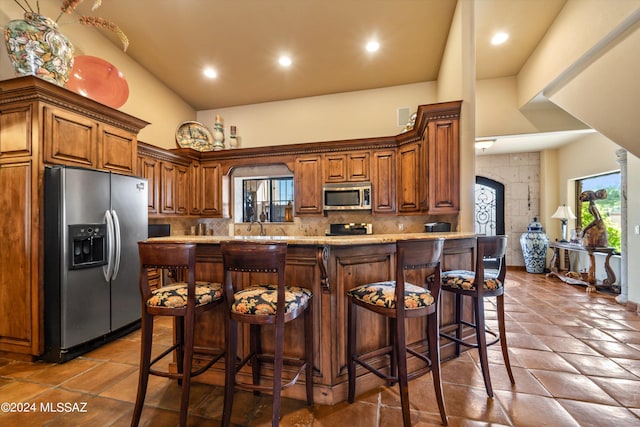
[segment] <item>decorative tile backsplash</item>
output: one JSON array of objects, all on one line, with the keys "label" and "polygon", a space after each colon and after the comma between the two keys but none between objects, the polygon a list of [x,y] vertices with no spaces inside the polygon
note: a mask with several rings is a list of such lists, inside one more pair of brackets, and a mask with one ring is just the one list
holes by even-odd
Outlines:
[{"label": "decorative tile backsplash", "polygon": [[[390,234],[420,232],[424,231],[424,223],[439,221],[452,223],[452,231],[456,231],[457,225],[457,215],[423,216],[398,216],[392,215],[386,216],[378,215],[374,216],[367,212],[331,212],[324,216],[314,216],[294,217],[294,222],[263,223],[265,234],[271,235],[306,236],[323,236],[328,232],[330,223],[373,223],[373,234]],[[260,226],[254,223],[249,231],[249,223],[235,223],[230,219],[220,219],[177,217],[165,217],[161,218],[150,218],[149,223],[171,223],[171,235],[187,235],[197,233],[198,224],[205,224],[207,234],[220,236],[227,235],[258,235],[260,231]]]}]

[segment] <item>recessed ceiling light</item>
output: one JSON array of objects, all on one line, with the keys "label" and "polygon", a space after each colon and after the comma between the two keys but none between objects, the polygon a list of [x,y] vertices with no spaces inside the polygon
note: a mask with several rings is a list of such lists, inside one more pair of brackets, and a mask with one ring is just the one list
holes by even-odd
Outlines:
[{"label": "recessed ceiling light", "polygon": [[373,41],[369,41],[366,45],[366,50],[369,52],[374,52],[379,50],[380,46],[379,42],[378,42],[374,40]]},{"label": "recessed ceiling light", "polygon": [[504,43],[508,40],[509,36],[509,34],[504,32],[498,32],[493,35],[493,36],[491,40],[491,44],[494,45],[500,45]]},{"label": "recessed ceiling light", "polygon": [[291,58],[283,55],[278,60],[279,64],[284,67],[288,67],[291,66],[292,62]]},{"label": "recessed ceiling light", "polygon": [[216,70],[210,67],[208,67],[203,70],[203,74],[208,78],[213,79],[217,78],[217,74]]}]

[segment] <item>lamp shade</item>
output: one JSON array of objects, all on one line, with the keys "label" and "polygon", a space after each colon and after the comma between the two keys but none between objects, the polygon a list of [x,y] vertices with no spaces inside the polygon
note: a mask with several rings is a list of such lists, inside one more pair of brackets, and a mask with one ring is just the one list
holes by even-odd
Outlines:
[{"label": "lamp shade", "polygon": [[552,216],[552,218],[559,219],[576,219],[576,217],[572,211],[570,207],[563,204],[563,205],[559,206],[556,211]]}]

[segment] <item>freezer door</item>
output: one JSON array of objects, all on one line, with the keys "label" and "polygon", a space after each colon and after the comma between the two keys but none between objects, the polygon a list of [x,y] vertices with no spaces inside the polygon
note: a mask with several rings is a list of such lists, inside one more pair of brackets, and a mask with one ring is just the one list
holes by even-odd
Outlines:
[{"label": "freezer door", "polygon": [[109,174],[104,172],[71,168],[63,168],[60,175],[62,191],[61,209],[62,227],[60,227],[61,236],[59,242],[62,255],[61,260],[60,298],[61,348],[66,349],[109,333],[110,329],[110,294],[109,283],[105,281],[101,266],[94,268],[71,270],[69,235],[69,224],[100,224],[104,222],[104,213],[109,207]]},{"label": "freezer door", "polygon": [[120,250],[119,264],[111,282],[111,330],[116,330],[141,318],[141,309],[139,287],[139,259],[137,241],[147,240],[148,226],[147,196],[147,179],[115,174],[111,174],[111,209],[119,224]]}]

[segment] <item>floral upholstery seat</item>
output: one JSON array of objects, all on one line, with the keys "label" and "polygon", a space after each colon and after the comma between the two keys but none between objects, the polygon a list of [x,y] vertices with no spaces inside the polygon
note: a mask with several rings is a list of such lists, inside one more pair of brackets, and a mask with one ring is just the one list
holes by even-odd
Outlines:
[{"label": "floral upholstery seat", "polygon": [[[442,280],[442,288],[447,287],[455,289],[468,290],[475,290],[476,288],[474,282],[475,274],[473,271],[463,270],[444,271],[441,276]],[[494,276],[485,273],[484,284],[484,290],[495,290],[503,287],[503,283]]]},{"label": "floral upholstery seat", "polygon": [[[237,291],[234,295],[234,302],[231,309],[232,311],[240,314],[259,315],[267,315],[271,316],[276,314],[277,296],[277,285],[254,285],[242,290]],[[289,313],[305,305],[311,298],[312,292],[305,288],[293,286],[285,286],[285,314]]]},{"label": "floral upholstery seat", "polygon": [[[188,290],[187,283],[180,282],[171,285],[158,288],[152,291],[152,296],[146,302],[147,306],[173,308],[184,308],[187,304],[187,296]],[[223,293],[222,288],[220,283],[215,283],[200,281],[196,281],[195,293],[196,301],[196,306],[207,304],[222,298]]]},{"label": "floral upholstery seat", "polygon": [[[386,308],[393,309],[396,307],[395,289],[396,281],[384,281],[382,282],[371,283],[355,287],[346,293],[359,301],[369,304]],[[434,299],[429,290],[409,283],[405,283],[404,300],[406,309],[415,309],[432,305],[434,303]]]}]

